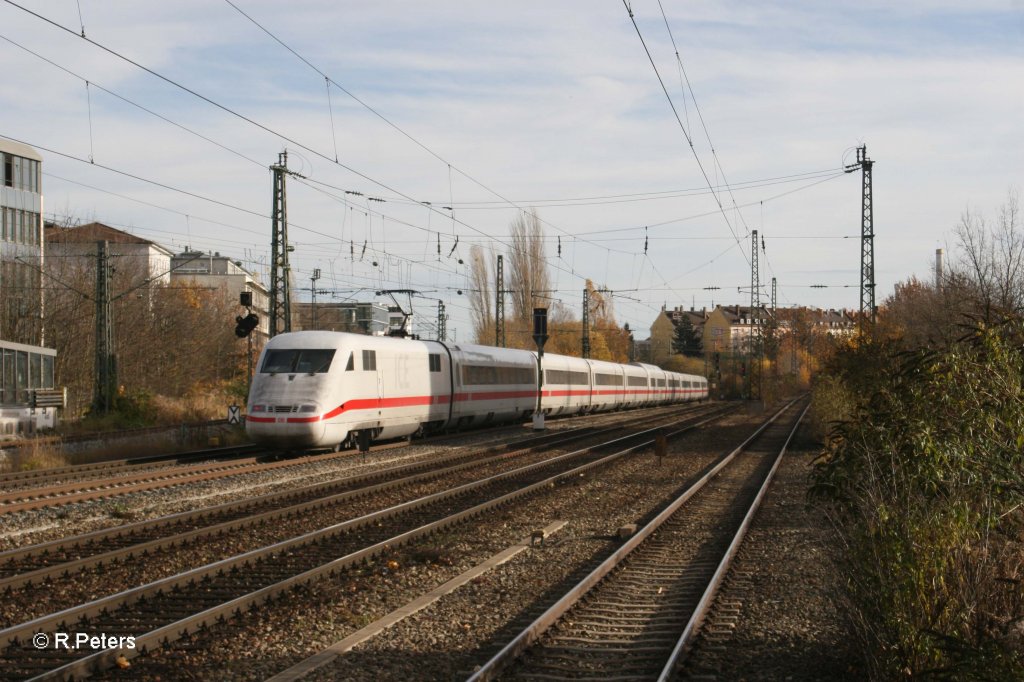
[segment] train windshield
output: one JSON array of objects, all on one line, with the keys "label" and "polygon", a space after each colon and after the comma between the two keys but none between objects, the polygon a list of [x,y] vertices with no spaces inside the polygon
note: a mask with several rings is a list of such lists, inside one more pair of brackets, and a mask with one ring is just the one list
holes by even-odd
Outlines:
[{"label": "train windshield", "polygon": [[335,349],[274,349],[267,351],[261,370],[262,373],[324,373],[328,371],[335,353]]}]

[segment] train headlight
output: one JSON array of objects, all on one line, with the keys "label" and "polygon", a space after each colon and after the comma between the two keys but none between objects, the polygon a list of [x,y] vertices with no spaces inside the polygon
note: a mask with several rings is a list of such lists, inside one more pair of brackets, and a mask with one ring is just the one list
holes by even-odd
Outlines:
[{"label": "train headlight", "polygon": [[299,413],[311,413],[316,411],[316,405],[302,405],[299,409]]},{"label": "train headlight", "polygon": [[262,412],[266,412],[266,406],[264,405],[258,404],[254,404],[251,411],[254,413]]}]

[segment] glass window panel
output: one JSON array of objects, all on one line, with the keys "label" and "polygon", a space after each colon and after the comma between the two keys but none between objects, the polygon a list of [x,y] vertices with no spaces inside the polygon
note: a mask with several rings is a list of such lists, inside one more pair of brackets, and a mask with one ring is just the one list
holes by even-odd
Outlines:
[{"label": "glass window panel", "polygon": [[15,402],[15,351],[4,349],[3,352],[4,398],[5,402],[10,404]]},{"label": "glass window panel", "polygon": [[20,403],[27,403],[28,373],[28,353],[23,351],[16,351],[16,373],[15,384],[17,398],[16,401]]},{"label": "glass window panel", "polygon": [[41,388],[55,388],[54,373],[54,357],[49,355],[44,355],[42,358],[42,379]]},{"label": "glass window panel", "polygon": [[298,350],[275,350],[268,350],[261,369],[261,373],[284,373],[291,372],[298,355]]},{"label": "glass window panel", "polygon": [[31,353],[29,356],[29,378],[28,388],[39,388],[41,385],[41,373],[42,369],[41,364],[41,356],[37,353]]},{"label": "glass window panel", "polygon": [[296,364],[296,371],[300,373],[324,373],[328,371],[335,353],[334,349],[309,349],[300,351]]}]

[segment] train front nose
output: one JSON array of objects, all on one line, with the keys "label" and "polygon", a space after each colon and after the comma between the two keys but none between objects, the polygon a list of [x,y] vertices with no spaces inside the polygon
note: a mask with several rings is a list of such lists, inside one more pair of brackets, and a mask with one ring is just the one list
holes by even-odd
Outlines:
[{"label": "train front nose", "polygon": [[323,444],[326,427],[320,416],[319,406],[314,403],[307,403],[295,405],[269,405],[256,403],[249,406],[249,412],[246,422],[246,431],[250,439],[259,444],[286,449],[315,447]]}]

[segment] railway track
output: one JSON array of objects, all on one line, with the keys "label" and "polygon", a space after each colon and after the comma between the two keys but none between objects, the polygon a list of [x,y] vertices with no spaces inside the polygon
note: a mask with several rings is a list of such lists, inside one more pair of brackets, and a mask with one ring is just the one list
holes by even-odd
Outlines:
[{"label": "railway track", "polygon": [[[612,440],[616,452],[587,448],[521,467],[385,509],[248,552],[0,631],[0,642],[9,643],[0,657],[0,668],[18,676],[41,674],[45,679],[79,674],[110,665],[121,655],[130,656],[143,647],[152,648],[299,585],[307,583],[393,548],[419,539],[598,466],[602,466],[652,443],[654,431]],[[135,650],[111,648],[93,653],[34,648],[30,642],[37,633],[47,634],[73,625],[74,629],[135,637]],[[670,430],[677,433],[691,429],[716,417],[691,415]]]},{"label": "railway track", "polygon": [[0,490],[11,490],[22,487],[35,487],[56,482],[113,476],[125,472],[134,472],[149,466],[169,466],[200,461],[240,457],[252,454],[258,451],[254,445],[240,445],[205,449],[187,452],[162,454],[128,458],[123,458],[91,463],[4,473],[0,475]]},{"label": "railway track", "polygon": [[[8,473],[0,477],[0,514],[11,513],[110,498],[125,494],[153,490],[242,474],[299,466],[313,461],[324,462],[354,456],[352,451],[332,453],[313,454],[279,461],[280,453],[259,449],[251,444],[168,455],[157,455],[41,470]],[[375,452],[404,447],[407,443],[403,441],[374,445]],[[442,441],[450,436],[435,436],[418,442]],[[161,462],[174,462],[167,466],[150,467]],[[184,462],[199,462],[191,465],[173,466]]]},{"label": "railway track", "polygon": [[723,458],[637,534],[470,676],[470,682],[494,679],[503,674],[516,679],[670,679],[684,657],[784,453],[807,408],[794,402],[779,411],[744,443]]},{"label": "railway track", "polygon": [[[385,492],[425,481],[457,476],[462,472],[492,467],[496,473],[503,463],[534,453],[542,454],[555,447],[562,447],[623,429],[622,424],[602,427],[590,427],[526,438],[506,445],[459,453],[376,470],[323,483],[101,530],[31,546],[0,552],[0,593],[72,574],[77,571],[153,554],[167,548],[180,547],[208,538],[254,526],[299,517],[337,506],[354,499],[380,495]],[[659,413],[634,422],[630,428],[637,429],[666,417]],[[683,409],[679,414],[702,413],[708,408]]]},{"label": "railway track", "polygon": [[22,489],[0,494],[0,514],[19,512],[74,503],[105,499],[127,494],[195,483],[244,474],[295,468],[314,462],[324,462],[343,457],[350,457],[351,453],[314,455],[277,461],[260,461],[263,457],[272,455],[267,450],[262,455],[239,460],[175,467],[166,467],[109,478],[97,478],[79,482],[75,481],[36,488]]}]

